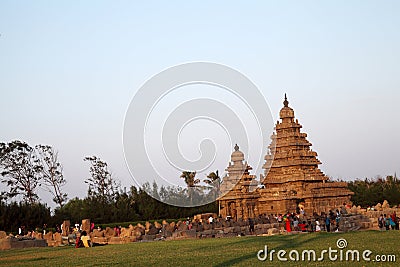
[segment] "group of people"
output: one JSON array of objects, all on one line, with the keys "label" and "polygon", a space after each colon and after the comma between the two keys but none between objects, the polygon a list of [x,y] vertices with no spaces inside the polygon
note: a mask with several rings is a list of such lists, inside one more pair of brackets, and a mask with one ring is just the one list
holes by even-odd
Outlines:
[{"label": "group of people", "polygon": [[378,219],[378,226],[381,231],[393,229],[391,230],[399,230],[399,217],[397,217],[396,212],[393,212],[393,213],[389,215],[385,214],[381,214],[379,218]]},{"label": "group of people", "polygon": [[[71,235],[74,239],[75,237],[75,248],[86,247],[91,247],[94,245],[93,244],[88,233],[84,230],[82,230],[82,225],[80,225],[77,223],[76,222],[73,228],[72,227]],[[92,232],[94,230],[95,226],[96,225],[92,222],[91,221],[90,228],[90,232]]]},{"label": "group of people", "polygon": [[321,214],[321,216],[324,220],[326,229],[326,232],[330,232],[334,230],[336,232],[340,231],[339,230],[339,226],[341,218],[341,213],[338,208],[336,211],[329,210],[328,214]]},{"label": "group of people", "polygon": [[283,223],[284,225],[284,229],[286,232],[290,232],[294,231],[299,232],[317,232],[321,231],[320,225],[318,220],[314,221],[308,219],[303,215],[305,214],[297,213],[288,213],[284,215],[279,215],[277,219],[278,223]]},{"label": "group of people", "polygon": [[[266,223],[271,223],[275,222],[281,224],[281,230],[287,232],[317,232],[324,231],[329,232],[333,231],[338,232],[339,230],[340,222],[343,214],[348,212],[343,208],[334,210],[336,211],[331,210],[327,213],[323,212],[320,214],[314,213],[312,217],[307,217],[304,209],[300,208],[293,212],[288,212],[285,214],[271,214],[270,216],[265,214],[259,217],[259,219],[268,222]],[[248,221],[249,229],[250,233],[254,233],[254,219],[249,218]]]}]

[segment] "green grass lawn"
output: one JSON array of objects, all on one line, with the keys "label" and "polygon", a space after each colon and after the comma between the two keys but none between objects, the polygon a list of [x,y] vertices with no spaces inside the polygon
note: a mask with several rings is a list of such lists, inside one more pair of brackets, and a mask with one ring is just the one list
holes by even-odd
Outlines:
[{"label": "green grass lawn", "polygon": [[[321,233],[282,235],[266,237],[258,237],[252,236],[228,238],[219,238],[148,242],[140,242],[121,245],[110,245],[88,248],[58,247],[36,248],[17,250],[0,251],[0,266],[108,266],[112,265],[133,266],[283,266],[399,266],[400,258],[399,242],[400,238],[400,231],[379,232],[374,230],[348,233]],[[267,245],[269,252],[272,248],[277,251],[281,249],[288,251],[295,249],[300,252],[300,259],[302,250],[313,249],[317,252],[317,259],[323,249],[337,249],[336,242],[339,237],[347,240],[347,246],[343,251],[350,249],[362,251],[368,249],[374,253],[369,257],[373,260],[376,254],[395,254],[397,263],[386,262],[382,263],[361,261],[357,262],[331,262],[326,254],[323,262],[280,262],[275,253],[273,262],[269,261],[259,261],[256,253]]]}]

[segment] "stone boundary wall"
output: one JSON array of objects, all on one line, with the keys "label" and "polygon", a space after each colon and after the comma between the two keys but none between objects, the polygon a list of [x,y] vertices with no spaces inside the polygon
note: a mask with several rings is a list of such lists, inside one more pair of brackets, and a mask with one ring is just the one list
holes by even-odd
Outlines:
[{"label": "stone boundary wall", "polygon": [[43,239],[28,238],[24,237],[19,237],[19,238],[11,236],[6,236],[8,237],[2,238],[0,240],[0,250],[15,249],[27,248],[36,247],[45,247],[47,246],[47,242]]},{"label": "stone boundary wall", "polygon": [[[205,219],[203,223],[199,223],[197,217],[191,221],[192,226],[190,230],[188,226],[185,222],[181,221],[169,223],[164,220],[162,223],[155,222],[152,224],[147,221],[145,225],[137,224],[136,226],[122,227],[119,237],[114,231],[114,229],[108,227],[100,231],[96,229],[89,234],[93,243],[102,244],[122,244],[132,242],[162,240],[169,240],[193,238],[215,238],[230,237],[244,235],[250,235],[249,226],[248,222],[243,220],[235,221],[216,220],[211,225]],[[397,207],[391,208],[386,200],[383,204],[379,204],[368,209],[354,206],[346,209],[349,214],[342,214],[339,226],[339,231],[344,232],[362,230],[379,230],[378,225],[378,218],[381,214],[385,214],[389,215],[393,213],[400,214],[400,208]],[[28,236],[20,237],[7,236],[4,231],[0,231],[0,249],[48,246],[57,246],[70,244],[74,244],[76,235],[70,234],[63,236],[59,233],[54,233],[50,232],[44,235],[40,233],[29,233]],[[256,218],[254,221],[254,235],[272,235],[285,234],[284,223],[279,223],[274,220],[271,221],[266,218]],[[311,217],[301,217],[300,220],[307,220],[315,224],[315,218]],[[324,230],[324,222],[320,220],[322,231]]]},{"label": "stone boundary wall", "polygon": [[398,207],[390,207],[389,203],[385,200],[382,204],[380,203],[372,207],[370,207],[366,209],[359,206],[358,207],[354,206],[349,210],[350,213],[355,214],[361,215],[367,218],[371,224],[367,229],[379,229],[378,224],[378,219],[381,214],[385,215],[390,215],[394,213],[396,213],[397,217],[399,217],[400,215],[400,208]]}]

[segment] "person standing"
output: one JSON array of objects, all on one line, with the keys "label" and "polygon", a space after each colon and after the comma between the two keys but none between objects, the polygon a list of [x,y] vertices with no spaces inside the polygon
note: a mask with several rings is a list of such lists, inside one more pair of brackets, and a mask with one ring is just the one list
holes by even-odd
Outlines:
[{"label": "person standing", "polygon": [[338,232],[339,230],[339,223],[341,218],[341,214],[339,210],[337,208],[336,211],[336,219],[335,217],[336,225],[336,231],[334,232]]},{"label": "person standing", "polygon": [[380,231],[384,231],[385,220],[383,214],[381,214],[378,219],[378,226],[380,230]]},{"label": "person standing", "polygon": [[250,234],[254,234],[254,222],[252,218],[250,218],[248,219],[249,225],[249,230]]},{"label": "person standing", "polygon": [[284,217],[285,225],[286,232],[291,232],[291,227],[290,216],[288,213],[288,215]]},{"label": "person standing", "polygon": [[329,232],[330,232],[330,226],[331,222],[330,221],[330,217],[328,216],[326,216],[325,223],[326,227],[326,231]]},{"label": "person standing", "polygon": [[399,228],[399,224],[396,214],[395,210],[391,215],[391,218],[393,222],[393,226],[392,229],[394,230],[398,230]]},{"label": "person standing", "polygon": [[299,222],[296,216],[295,216],[293,220],[293,223],[294,231],[299,231],[299,227],[298,226]]},{"label": "person standing", "polygon": [[389,215],[388,217],[385,213],[384,215],[385,225],[386,230],[390,230],[390,222]]}]

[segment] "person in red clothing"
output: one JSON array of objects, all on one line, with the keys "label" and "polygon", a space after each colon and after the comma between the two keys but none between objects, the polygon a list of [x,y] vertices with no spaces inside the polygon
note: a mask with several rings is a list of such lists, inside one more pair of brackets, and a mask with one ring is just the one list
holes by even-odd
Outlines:
[{"label": "person in red clothing", "polygon": [[81,239],[81,234],[78,232],[77,231],[76,237],[75,248],[78,248],[83,247],[83,243]]},{"label": "person in red clothing", "polygon": [[307,232],[307,225],[305,221],[304,221],[297,226],[299,226],[301,231],[303,232]]},{"label": "person in red clothing", "polygon": [[287,232],[291,232],[291,225],[290,214],[287,214],[284,219],[285,223],[285,227]]}]

